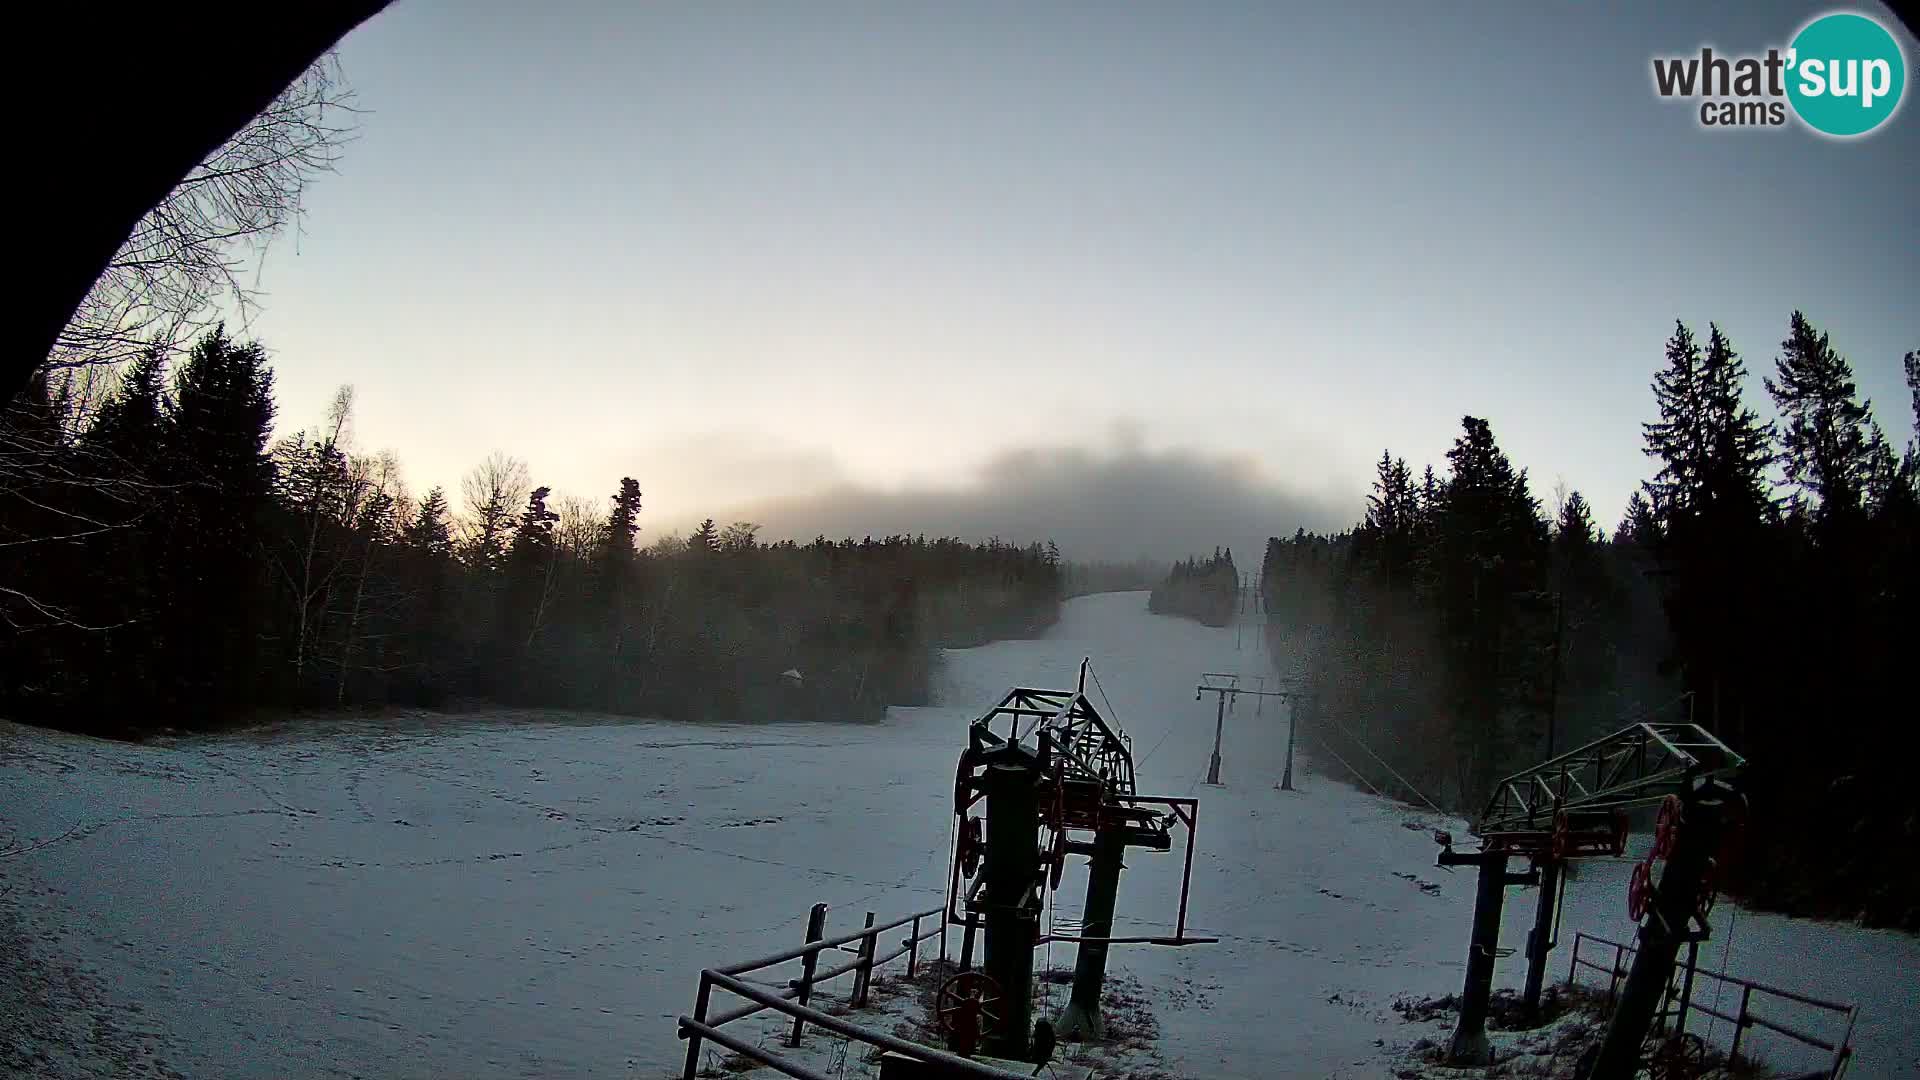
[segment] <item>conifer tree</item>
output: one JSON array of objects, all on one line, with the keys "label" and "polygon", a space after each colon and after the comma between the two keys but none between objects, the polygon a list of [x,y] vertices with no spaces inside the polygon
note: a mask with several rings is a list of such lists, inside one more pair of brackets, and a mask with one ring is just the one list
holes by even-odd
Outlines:
[{"label": "conifer tree", "polygon": [[166,358],[159,350],[149,349],[132,361],[123,374],[120,384],[101,406],[84,438],[85,444],[109,458],[107,468],[126,473],[151,467],[158,452],[168,405],[165,393]]},{"label": "conifer tree", "polygon": [[174,507],[160,554],[167,568],[165,595],[154,625],[182,700],[217,713],[245,705],[252,697],[261,670],[258,629],[265,609],[265,574],[261,556],[266,515],[271,505],[274,470],[266,449],[274,413],[272,373],[258,343],[237,344],[218,326],[196,342],[180,371],[166,420],[163,456]]},{"label": "conifer tree", "polygon": [[1870,403],[1860,399],[1850,364],[1832,347],[1829,335],[1814,328],[1801,312],[1794,311],[1774,376],[1764,382],[1786,422],[1781,434],[1781,462],[1788,480],[1816,501],[1811,513],[1818,520],[1853,517],[1859,513],[1874,475],[1881,436],[1872,421]]},{"label": "conifer tree", "polygon": [[448,504],[443,487],[435,486],[422,498],[412,518],[403,531],[402,539],[405,544],[423,554],[436,557],[450,557],[452,550],[452,537]]},{"label": "conifer tree", "polygon": [[699,553],[709,554],[717,552],[720,546],[720,535],[718,526],[713,518],[706,518],[688,538],[687,543],[689,550]]}]

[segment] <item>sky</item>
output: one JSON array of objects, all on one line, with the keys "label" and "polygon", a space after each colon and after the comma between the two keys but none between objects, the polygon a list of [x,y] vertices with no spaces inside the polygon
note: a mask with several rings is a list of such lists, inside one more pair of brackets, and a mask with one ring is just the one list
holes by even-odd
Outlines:
[{"label": "sky", "polygon": [[[1772,416],[1761,385],[1796,307],[1832,334],[1889,434],[1904,443],[1912,428],[1899,357],[1920,345],[1920,113],[1910,103],[1875,135],[1843,143],[1800,128],[1713,132],[1652,90],[1652,56],[1782,47],[1821,5],[1499,4],[690,3],[518,5],[401,0],[344,40],[340,59],[365,114],[337,169],[310,189],[300,233],[277,240],[258,272],[265,306],[249,327],[275,355],[283,431],[319,422],[337,385],[355,386],[357,445],[399,453],[413,489],[448,486],[495,448],[528,460],[535,481],[567,494],[610,497],[626,474],[640,480],[649,536],[705,518],[766,522],[766,536],[918,531],[1057,540],[1075,557],[1171,556],[1353,522],[1381,450],[1439,465],[1465,414],[1484,416],[1548,505],[1557,483],[1584,491],[1609,526],[1649,467],[1639,448],[1654,374],[1675,320],[1719,322],[1749,362],[1754,404]],[[1898,28],[1911,70],[1920,48]]]}]

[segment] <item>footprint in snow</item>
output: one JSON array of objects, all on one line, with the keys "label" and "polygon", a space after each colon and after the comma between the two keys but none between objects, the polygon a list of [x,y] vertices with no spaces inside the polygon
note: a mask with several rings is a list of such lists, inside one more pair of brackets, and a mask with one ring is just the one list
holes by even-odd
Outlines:
[{"label": "footprint in snow", "polygon": [[1394,876],[1413,883],[1423,893],[1429,895],[1439,895],[1442,891],[1440,886],[1435,883],[1427,881],[1409,873],[1395,871]]}]

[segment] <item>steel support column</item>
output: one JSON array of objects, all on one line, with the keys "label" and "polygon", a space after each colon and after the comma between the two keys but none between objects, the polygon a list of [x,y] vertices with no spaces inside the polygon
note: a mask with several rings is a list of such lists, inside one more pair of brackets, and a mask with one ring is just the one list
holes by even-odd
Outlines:
[{"label": "steel support column", "polygon": [[[1098,1040],[1104,1036],[1104,1023],[1100,1007],[1109,944],[1097,941],[1078,944],[1074,979],[1069,1003],[1057,1022],[1058,1036],[1065,1040]],[[1126,845],[1120,829],[1110,827],[1097,832],[1092,853],[1081,935],[1088,938],[1103,938],[1111,936],[1118,884],[1123,867]]]},{"label": "steel support column", "polygon": [[1288,729],[1284,770],[1279,789],[1290,792],[1295,790],[1293,785],[1295,738],[1295,734],[1302,700],[1296,697],[1286,702],[1289,713],[1288,718]]},{"label": "steel support column", "polygon": [[1479,876],[1459,1018],[1449,1044],[1448,1062],[1456,1066],[1491,1064],[1491,1047],[1484,1031],[1489,1011],[1505,887],[1508,883],[1506,871],[1508,857],[1504,852],[1494,851],[1478,854]]},{"label": "steel support column", "polygon": [[1534,925],[1527,939],[1528,970],[1523,993],[1523,1009],[1529,1018],[1537,1021],[1540,1011],[1540,1002],[1546,975],[1546,966],[1552,946],[1559,885],[1563,868],[1560,860],[1548,856],[1540,860],[1540,889]]},{"label": "steel support column", "polygon": [[1218,785],[1220,781],[1221,751],[1227,694],[1223,692],[1217,692],[1218,703],[1215,740],[1211,757],[1207,781],[1208,785]]},{"label": "steel support column", "polygon": [[1031,903],[1039,865],[1037,834],[1040,776],[1039,760],[1022,746],[1013,743],[988,753],[985,773],[986,811],[985,887],[983,899],[985,940],[982,970],[1000,987],[999,1018],[983,1049],[993,1056],[1025,1060],[1031,1027],[1032,963],[1038,928],[1038,908]]},{"label": "steel support column", "polygon": [[1671,979],[1680,946],[1690,938],[1688,926],[1699,899],[1702,883],[1720,839],[1723,812],[1738,795],[1724,784],[1714,783],[1685,795],[1682,820],[1675,833],[1672,850],[1659,877],[1647,914],[1639,930],[1635,956],[1588,1080],[1630,1080],[1637,1069],[1643,1043],[1651,1027],[1662,995]]}]

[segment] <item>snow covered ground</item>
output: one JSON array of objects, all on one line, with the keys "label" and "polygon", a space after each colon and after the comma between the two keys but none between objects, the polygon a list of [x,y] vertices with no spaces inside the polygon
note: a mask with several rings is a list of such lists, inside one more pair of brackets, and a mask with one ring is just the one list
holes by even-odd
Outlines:
[{"label": "snow covered ground", "polygon": [[[1285,739],[1285,709],[1243,705],[1228,717],[1223,787],[1204,786],[1215,702],[1193,698],[1202,671],[1271,672],[1251,634],[1238,652],[1234,632],[1146,614],[1144,593],[1076,599],[1047,638],[949,653],[937,707],[894,710],[884,724],[727,727],[487,714],[450,720],[328,721],[280,731],[136,747],[0,727],[0,930],[68,980],[68,999],[26,986],[0,989],[39,1009],[83,999],[118,1056],[48,1051],[38,1070],[109,1075],[170,1068],[191,1077],[662,1077],[678,1066],[673,1019],[690,1008],[698,968],[796,944],[812,902],[831,904],[829,931],[937,904],[942,894],[953,769],[967,723],[1012,684],[1069,686],[1084,654],[1135,744],[1143,792],[1202,797],[1189,928],[1223,938],[1216,946],[1115,948],[1113,964],[1161,992],[1162,1057],[1193,1077],[1380,1077],[1417,1030],[1391,1013],[1391,999],[1457,990],[1473,893],[1471,876],[1438,870],[1427,828],[1443,822],[1306,772],[1296,794],[1275,791]],[[1813,994],[1862,1002],[1855,1077],[1920,1077],[1920,941],[1908,936],[1739,912],[1706,950],[1715,965]],[[1177,854],[1135,853],[1122,884],[1118,933],[1168,931],[1173,920],[1181,860]],[[1627,941],[1623,864],[1589,864],[1569,890],[1563,940],[1579,928]],[[1504,945],[1521,946],[1533,898],[1510,891]],[[1075,919],[1083,884],[1071,868],[1055,916]],[[48,1036],[6,1030],[14,1060],[27,1060]],[[1524,964],[1518,953],[1501,964],[1500,985],[1518,985]]]}]

